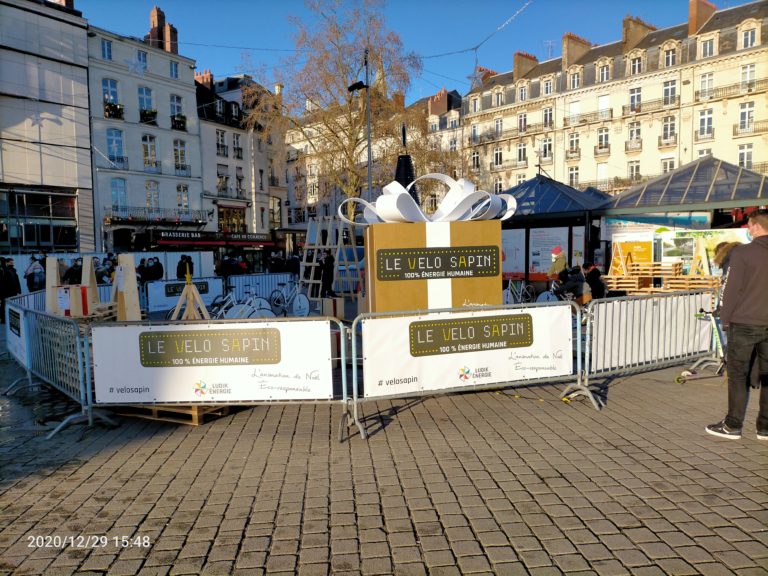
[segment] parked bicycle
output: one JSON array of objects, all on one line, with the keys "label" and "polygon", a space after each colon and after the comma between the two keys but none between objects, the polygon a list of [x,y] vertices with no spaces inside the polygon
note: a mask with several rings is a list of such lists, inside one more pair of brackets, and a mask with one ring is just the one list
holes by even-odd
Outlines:
[{"label": "parked bicycle", "polygon": [[269,301],[276,314],[281,314],[286,317],[290,311],[290,316],[303,317],[308,316],[310,311],[310,303],[308,298],[300,289],[300,285],[297,281],[292,279],[285,283],[278,283],[279,289],[275,290],[271,293]]},{"label": "parked bicycle", "polygon": [[535,290],[532,285],[527,284],[523,281],[519,281],[509,280],[507,287],[503,292],[503,304],[517,304],[534,302],[536,298]]}]

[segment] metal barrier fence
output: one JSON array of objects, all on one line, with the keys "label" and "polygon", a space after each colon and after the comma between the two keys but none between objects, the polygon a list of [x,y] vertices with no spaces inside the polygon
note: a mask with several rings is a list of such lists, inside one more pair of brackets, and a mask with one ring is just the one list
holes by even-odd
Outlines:
[{"label": "metal barrier fence", "polygon": [[296,276],[290,273],[263,273],[261,274],[235,275],[228,277],[226,289],[232,292],[237,301],[241,302],[245,300],[250,292],[254,295],[268,299],[273,291],[280,288],[279,283],[286,283]]}]

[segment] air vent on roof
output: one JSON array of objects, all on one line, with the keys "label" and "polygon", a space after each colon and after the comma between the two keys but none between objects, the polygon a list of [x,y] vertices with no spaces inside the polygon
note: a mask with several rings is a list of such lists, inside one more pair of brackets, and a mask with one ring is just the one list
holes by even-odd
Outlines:
[{"label": "air vent on roof", "polygon": [[676,37],[680,37],[683,36],[683,31],[681,30],[679,30],[674,33],[675,38]]}]

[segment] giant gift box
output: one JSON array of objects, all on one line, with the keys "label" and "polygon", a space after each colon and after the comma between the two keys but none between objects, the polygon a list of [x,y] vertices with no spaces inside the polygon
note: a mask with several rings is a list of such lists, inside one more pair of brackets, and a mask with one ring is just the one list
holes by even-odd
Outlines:
[{"label": "giant gift box", "polygon": [[497,220],[372,224],[366,228],[366,277],[367,299],[370,312],[437,309],[479,305],[497,305],[502,303],[501,248],[501,222]]}]

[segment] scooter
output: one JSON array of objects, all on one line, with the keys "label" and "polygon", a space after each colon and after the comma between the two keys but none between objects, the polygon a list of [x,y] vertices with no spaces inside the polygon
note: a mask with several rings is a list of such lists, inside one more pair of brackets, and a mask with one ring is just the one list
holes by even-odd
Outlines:
[{"label": "scooter", "polygon": [[[724,348],[723,343],[724,339],[720,324],[714,312],[705,311],[706,310],[702,309],[695,315],[696,319],[710,321],[714,342],[715,340],[715,353],[714,357],[707,357],[699,359],[686,370],[682,371],[680,375],[674,379],[676,384],[684,384],[689,381],[698,379],[715,377],[724,375],[726,366]],[[713,369],[713,374],[701,372],[706,369]]]}]

